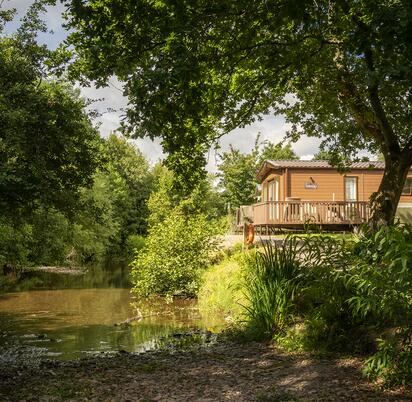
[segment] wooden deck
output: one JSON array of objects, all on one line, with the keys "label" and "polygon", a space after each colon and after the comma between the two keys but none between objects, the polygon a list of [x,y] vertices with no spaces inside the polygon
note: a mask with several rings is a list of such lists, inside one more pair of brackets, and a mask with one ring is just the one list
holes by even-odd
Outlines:
[{"label": "wooden deck", "polygon": [[368,221],[370,213],[369,202],[352,202],[338,201],[334,202],[324,201],[269,201],[255,204],[252,205],[252,213],[251,219],[254,225],[273,225],[282,226],[312,224],[321,225],[357,225]]}]

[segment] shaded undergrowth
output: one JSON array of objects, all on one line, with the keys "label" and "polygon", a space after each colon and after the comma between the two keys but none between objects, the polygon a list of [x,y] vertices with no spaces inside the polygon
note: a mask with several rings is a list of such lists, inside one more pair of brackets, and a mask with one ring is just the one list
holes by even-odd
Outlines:
[{"label": "shaded undergrowth", "polygon": [[245,298],[242,332],[242,337],[258,340],[273,339],[280,345],[290,350],[307,350],[332,354],[359,354],[365,356],[364,374],[371,379],[380,379],[387,385],[409,384],[412,380],[412,230],[410,226],[398,225],[373,232],[364,227],[353,239],[338,238],[325,235],[286,237],[281,245],[267,244],[262,248],[248,254],[242,269]]}]

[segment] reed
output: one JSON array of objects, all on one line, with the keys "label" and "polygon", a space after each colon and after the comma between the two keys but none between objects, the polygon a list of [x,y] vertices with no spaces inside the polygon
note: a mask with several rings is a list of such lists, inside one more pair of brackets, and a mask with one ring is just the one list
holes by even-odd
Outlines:
[{"label": "reed", "polygon": [[245,279],[245,295],[247,302],[245,306],[245,312],[248,331],[254,339],[267,339],[284,331],[292,318],[295,305],[295,300],[304,285],[305,277],[299,265],[299,242],[296,238],[287,237],[281,246],[275,246],[270,243],[266,244],[261,251],[257,251],[248,258]]}]

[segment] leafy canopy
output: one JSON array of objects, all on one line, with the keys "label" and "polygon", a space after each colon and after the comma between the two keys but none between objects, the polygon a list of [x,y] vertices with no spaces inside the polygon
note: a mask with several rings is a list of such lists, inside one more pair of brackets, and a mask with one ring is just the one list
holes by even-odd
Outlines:
[{"label": "leafy canopy", "polygon": [[406,177],[412,162],[412,3],[408,0],[365,0],[303,1],[285,0],[232,0],[226,1],[204,0],[119,2],[114,0],[66,0],[68,11],[68,27],[75,29],[69,40],[78,54],[71,72],[76,76],[94,80],[103,86],[113,74],[125,82],[124,89],[130,102],[125,129],[135,136],[161,137],[165,150],[169,155],[168,162],[179,175],[189,180],[181,185],[189,188],[195,184],[204,164],[204,152],[214,140],[236,127],[247,125],[266,113],[283,113],[292,128],[289,133],[292,139],[297,139],[301,133],[323,138],[323,146],[351,159],[361,148],[384,155],[386,169],[379,189],[372,199],[372,221],[375,226],[392,223]]},{"label": "leafy canopy", "polygon": [[[42,29],[42,25],[38,18],[38,14],[43,8],[37,2],[29,11],[17,33],[6,37],[0,28],[0,204],[3,214],[13,217],[30,212],[40,204],[50,207],[54,207],[67,213],[73,213],[74,202],[79,196],[79,188],[91,185],[93,173],[101,165],[101,158],[99,154],[101,142],[97,131],[92,125],[90,115],[85,111],[86,103],[75,89],[66,82],[54,79],[48,66],[52,64],[52,53],[44,46],[38,45],[36,39],[37,31]],[[10,19],[13,15],[1,11],[0,20]]]},{"label": "leafy canopy", "polygon": [[208,0],[184,1],[156,1],[118,2],[111,0],[90,0],[86,2],[67,1],[70,28],[76,29],[68,41],[76,47],[77,62],[73,71],[78,75],[96,80],[102,86],[115,73],[125,84],[125,92],[132,104],[128,112],[128,131],[137,136],[161,137],[166,151],[171,153],[169,161],[183,171],[187,163],[202,165],[202,156],[206,146],[217,137],[232,129],[252,122],[256,117],[268,112],[285,113],[288,120],[294,124],[291,134],[296,135],[303,131],[308,135],[322,136],[330,147],[342,149],[348,154],[360,148],[381,149],[386,153],[403,149],[410,152],[412,145],[412,128],[410,95],[412,71],[410,60],[412,53],[412,4],[408,1],[317,1],[251,1],[242,0],[219,2]]}]

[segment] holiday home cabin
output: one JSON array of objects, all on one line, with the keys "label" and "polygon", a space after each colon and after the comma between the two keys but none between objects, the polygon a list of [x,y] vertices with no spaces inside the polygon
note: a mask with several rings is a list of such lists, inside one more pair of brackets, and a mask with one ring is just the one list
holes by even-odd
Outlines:
[{"label": "holiday home cabin", "polygon": [[[358,225],[367,221],[370,213],[369,200],[372,193],[377,191],[383,175],[384,167],[384,162],[356,162],[351,164],[350,170],[344,173],[340,173],[326,161],[276,160],[266,160],[261,167],[257,175],[258,180],[261,184],[261,193],[260,202],[247,207],[239,208],[237,216],[237,224],[241,226],[245,216],[251,220],[255,226],[290,227],[301,227],[306,224],[313,224],[341,228],[348,226]],[[412,206],[412,169],[406,181],[398,209],[401,213],[411,216]]]}]

